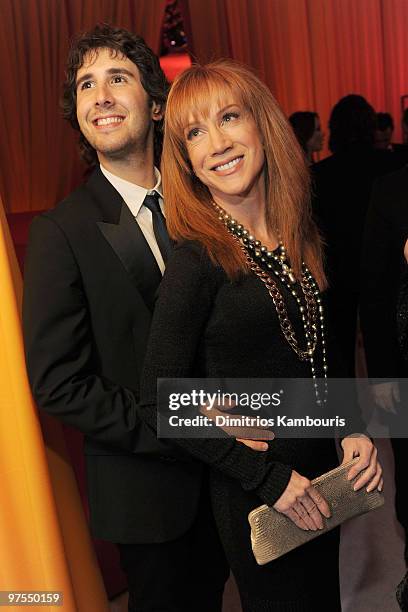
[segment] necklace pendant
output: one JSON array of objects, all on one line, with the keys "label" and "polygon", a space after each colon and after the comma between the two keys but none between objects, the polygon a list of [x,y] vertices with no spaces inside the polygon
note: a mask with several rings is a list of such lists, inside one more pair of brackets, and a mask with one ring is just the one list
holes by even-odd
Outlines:
[{"label": "necklace pendant", "polygon": [[290,267],[286,263],[282,263],[281,265],[282,271],[285,277],[287,277],[288,280],[290,284],[294,284],[296,283],[296,279]]}]

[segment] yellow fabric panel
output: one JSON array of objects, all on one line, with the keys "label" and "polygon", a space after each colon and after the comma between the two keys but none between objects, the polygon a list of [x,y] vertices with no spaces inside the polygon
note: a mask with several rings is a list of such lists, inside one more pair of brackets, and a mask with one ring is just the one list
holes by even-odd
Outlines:
[{"label": "yellow fabric panel", "polygon": [[[102,580],[95,559],[73,474],[67,455],[60,425],[51,419],[46,432],[48,448],[46,450],[36,410],[32,400],[26,374],[20,320],[19,316],[22,290],[21,278],[3,207],[0,200],[0,502],[0,590],[40,590],[63,591],[64,603],[62,608],[43,606],[35,608],[52,611],[58,609],[73,612],[106,612],[108,607]],[[19,605],[15,610],[27,608]]]}]

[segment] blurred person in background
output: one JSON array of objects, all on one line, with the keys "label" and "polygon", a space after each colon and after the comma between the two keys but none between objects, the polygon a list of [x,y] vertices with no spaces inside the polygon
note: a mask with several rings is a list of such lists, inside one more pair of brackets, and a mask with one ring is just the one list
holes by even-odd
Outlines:
[{"label": "blurred person in background", "polygon": [[353,94],[342,98],[332,109],[329,122],[329,145],[332,155],[313,166],[314,191],[313,211],[326,245],[326,268],[329,285],[328,298],[336,325],[336,334],[347,368],[348,376],[355,376],[355,348],[360,286],[359,268],[363,230],[373,182],[379,176],[395,170],[395,160],[387,151],[377,150],[374,146],[377,123],[375,110],[362,96]]},{"label": "blurred person in background", "polygon": [[296,137],[304,152],[308,163],[310,165],[314,163],[314,154],[318,153],[322,150],[324,142],[324,133],[321,128],[321,124],[319,116],[316,112],[306,111],[297,111],[290,116],[289,120]]},{"label": "blurred person in background", "polygon": [[378,112],[376,116],[377,120],[375,135],[375,141],[374,145],[376,149],[392,150],[392,140],[394,129],[394,122],[392,116],[388,113]]},{"label": "blurred person in background", "polygon": [[[361,266],[361,294],[360,319],[364,342],[367,367],[373,399],[381,411],[381,420],[388,425],[394,457],[396,494],[395,501],[396,515],[405,532],[405,563],[408,564],[408,494],[406,486],[406,469],[408,462],[408,432],[407,415],[408,397],[406,380],[408,376],[408,268],[407,264],[408,248],[408,165],[402,169],[378,179],[374,185],[365,227]],[[398,589],[398,599],[403,610],[408,610],[407,576]]]},{"label": "blurred person in background", "polygon": [[377,115],[377,125],[375,135],[375,148],[387,151],[392,157],[395,169],[402,167],[408,163],[408,145],[393,142],[392,139],[394,131],[394,122],[392,116],[388,113],[379,112]]}]

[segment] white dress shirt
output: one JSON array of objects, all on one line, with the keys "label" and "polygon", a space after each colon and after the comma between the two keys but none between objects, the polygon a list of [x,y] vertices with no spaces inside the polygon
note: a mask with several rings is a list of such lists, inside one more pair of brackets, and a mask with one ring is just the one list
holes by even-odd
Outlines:
[{"label": "white dress shirt", "polygon": [[159,202],[162,211],[164,215],[163,199],[161,181],[161,175],[158,169],[154,168],[156,183],[152,189],[147,189],[118,177],[110,172],[100,165],[100,169],[107,179],[119,193],[135,218],[153,254],[162,274],[164,273],[165,265],[154,234],[152,218],[152,213],[147,207],[143,206],[143,202],[146,196],[156,192],[160,195]]}]

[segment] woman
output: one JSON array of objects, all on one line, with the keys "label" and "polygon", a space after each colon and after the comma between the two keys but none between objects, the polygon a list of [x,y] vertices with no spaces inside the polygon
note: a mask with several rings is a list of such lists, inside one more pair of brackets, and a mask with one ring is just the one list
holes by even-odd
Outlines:
[{"label": "woman", "polygon": [[[204,67],[194,66],[176,79],[168,100],[163,157],[163,176],[166,195],[166,216],[170,233],[180,243],[169,262],[157,303],[142,381],[142,400],[145,407],[144,417],[151,427],[156,428],[156,380],[160,377],[325,377],[330,359],[324,340],[326,332],[318,286],[325,287],[318,234],[310,218],[308,206],[308,174],[304,158],[283,115],[266,86],[245,68],[225,60]],[[340,610],[338,579],[338,531],[324,535],[265,566],[257,566],[251,550],[247,514],[263,502],[288,515],[301,529],[319,529],[330,509],[308,480],[334,467],[338,463],[333,440],[274,440],[266,453],[256,452],[231,438],[206,440],[186,439],[172,441],[194,457],[211,466],[211,484],[214,512],[224,548],[238,585],[244,611],[295,611]],[[349,472],[352,477],[368,466],[357,485],[371,488],[382,487],[381,471],[372,442],[362,436],[343,440],[344,460],[360,454],[359,464]],[[278,302],[280,317],[274,305]]]},{"label": "woman", "polygon": [[322,130],[319,116],[316,112],[306,111],[299,111],[294,113],[288,118],[296,137],[304,152],[308,163],[310,165],[314,163],[314,154],[319,152],[323,149],[324,135]]}]

